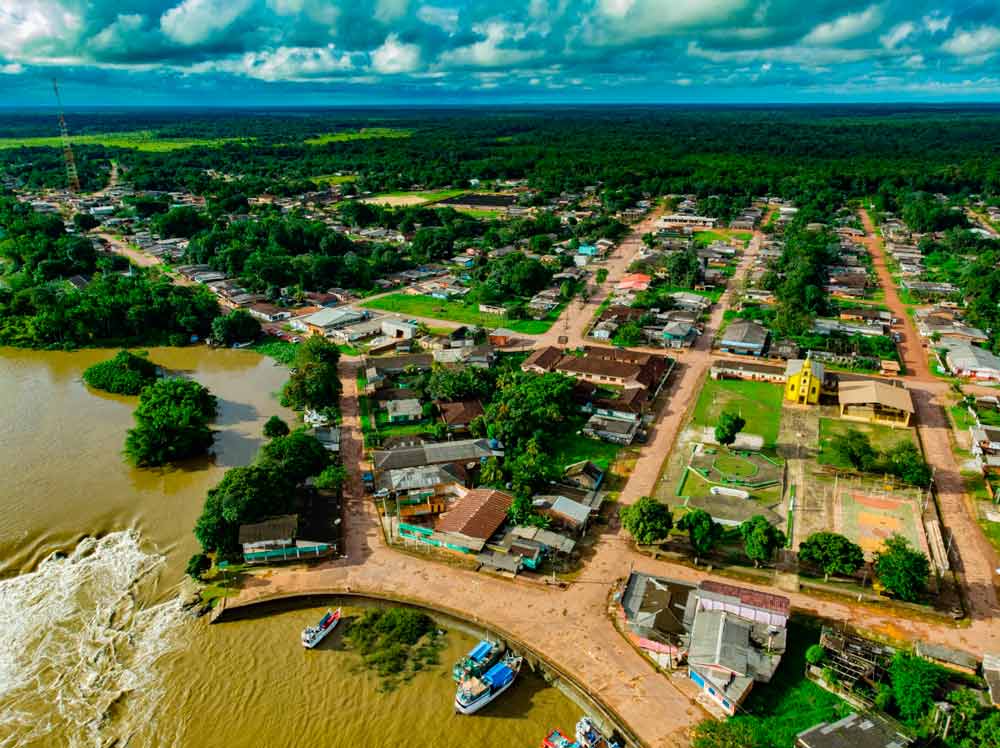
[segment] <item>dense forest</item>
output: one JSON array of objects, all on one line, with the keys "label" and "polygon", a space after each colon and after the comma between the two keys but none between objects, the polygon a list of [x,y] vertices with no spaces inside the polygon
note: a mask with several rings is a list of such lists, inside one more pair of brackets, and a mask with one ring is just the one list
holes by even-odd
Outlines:
[{"label": "dense forest", "polygon": [[[157,139],[196,138],[213,144],[166,152],[78,144],[78,157],[85,163],[113,154],[129,170],[139,189],[187,188],[202,194],[237,189],[254,194],[338,171],[362,174],[359,190],[380,190],[465,183],[468,179],[525,179],[548,195],[602,182],[613,200],[618,191],[653,194],[678,193],[743,196],[771,193],[798,200],[826,189],[842,196],[904,191],[1000,194],[1000,111],[991,108],[793,107],[778,109],[691,109],[626,107],[622,108],[580,108],[473,110],[290,111],[266,113],[207,111],[69,113],[70,127],[77,134],[152,132]],[[0,151],[0,170],[41,179],[46,169],[54,185],[62,178],[57,149],[12,148]],[[9,114],[0,123],[0,139],[55,134],[50,114]],[[391,128],[407,136],[330,139],[324,135],[357,133],[367,128]],[[724,215],[739,203],[726,200],[713,205]],[[234,182],[208,176],[206,170],[241,177]]]}]

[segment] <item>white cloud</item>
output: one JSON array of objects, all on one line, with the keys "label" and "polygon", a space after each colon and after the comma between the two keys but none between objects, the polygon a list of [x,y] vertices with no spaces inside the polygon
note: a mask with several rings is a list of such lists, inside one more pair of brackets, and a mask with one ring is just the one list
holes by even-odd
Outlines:
[{"label": "white cloud", "polygon": [[722,50],[703,48],[696,42],[689,42],[687,49],[688,56],[709,60],[716,63],[725,63],[748,64],[756,62],[778,62],[798,65],[813,68],[817,66],[843,64],[862,61],[878,55],[878,50],[852,48],[787,46],[741,50]]},{"label": "white cloud", "polygon": [[931,33],[935,33],[947,30],[950,24],[951,16],[942,16],[935,14],[923,16],[922,20],[927,30]]},{"label": "white cloud", "polygon": [[385,74],[407,73],[412,72],[420,65],[420,59],[421,51],[419,45],[400,42],[397,34],[393,33],[388,36],[380,46],[371,53],[371,60],[372,66],[377,72]]},{"label": "white cloud", "polygon": [[165,35],[182,45],[189,46],[203,42],[215,34],[227,28],[251,6],[253,0],[184,0],[180,4],[166,11],[160,18],[160,26]]},{"label": "white cloud", "polygon": [[354,66],[350,55],[336,50],[331,44],[326,47],[280,47],[276,49],[245,54],[230,68],[230,72],[238,72],[250,77],[268,81],[289,80],[311,80],[324,77],[328,77],[353,70]]},{"label": "white cloud", "polygon": [[973,30],[965,30],[956,32],[953,36],[941,45],[944,50],[956,56],[970,58],[981,58],[987,57],[1000,50],[1000,28],[993,26],[983,26]]},{"label": "white cloud", "polygon": [[909,57],[903,62],[903,66],[909,69],[921,69],[925,67],[925,57],[921,54],[914,54]]},{"label": "white cloud", "polygon": [[97,33],[91,40],[91,44],[98,49],[115,49],[123,44],[126,35],[141,28],[145,20],[145,16],[138,14],[118,14],[116,20]]},{"label": "white cloud", "polygon": [[541,50],[529,50],[506,47],[502,46],[504,42],[522,40],[526,34],[525,28],[519,24],[509,24],[502,21],[490,21],[486,23],[474,25],[471,30],[486,37],[482,40],[469,45],[444,52],[439,58],[441,63],[447,66],[463,66],[488,67],[518,64],[542,55]]},{"label": "white cloud", "polygon": [[873,5],[863,11],[842,16],[832,21],[818,25],[803,38],[803,43],[826,46],[835,45],[873,31],[879,26],[883,17],[881,5]]},{"label": "white cloud", "polygon": [[0,65],[0,74],[16,75],[21,73],[24,71],[24,67],[18,63],[8,63],[10,64]]},{"label": "white cloud", "polygon": [[721,24],[733,26],[737,18],[748,15],[748,8],[760,8],[756,0],[600,0],[592,13],[584,17],[581,29],[585,42],[593,45],[604,46],[664,35],[674,35],[694,29],[714,27]]},{"label": "white cloud", "polygon": [[880,40],[885,47],[889,49],[894,49],[917,29],[912,22],[907,21],[894,26],[889,32],[881,36]]},{"label": "white cloud", "polygon": [[417,12],[418,19],[427,24],[435,26],[444,30],[450,33],[454,33],[458,28],[459,13],[457,9],[425,5],[419,8]]},{"label": "white cloud", "polygon": [[404,16],[407,12],[409,4],[409,0],[376,0],[375,19],[383,23],[390,23]]},{"label": "white cloud", "polygon": [[83,25],[80,16],[54,0],[4,0],[0,5],[0,55],[9,58],[28,58],[51,55],[57,51],[65,51],[78,37]]}]

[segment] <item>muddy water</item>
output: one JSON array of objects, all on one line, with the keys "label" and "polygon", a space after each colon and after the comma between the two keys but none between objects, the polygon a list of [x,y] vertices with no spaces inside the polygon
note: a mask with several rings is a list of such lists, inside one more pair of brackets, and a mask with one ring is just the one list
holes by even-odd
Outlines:
[{"label": "muddy water", "polygon": [[136,399],[95,393],[80,382],[82,369],[112,352],[43,353],[0,349],[0,748],[72,746],[405,746],[535,746],[550,725],[571,729],[580,711],[561,694],[530,675],[482,717],[458,718],[451,710],[450,662],[472,646],[472,637],[452,630],[440,665],[394,691],[382,694],[377,678],[359,669],[356,656],[344,650],[338,632],[316,652],[305,652],[297,643],[297,631],[319,618],[324,609],[295,609],[218,626],[190,620],[176,602],[175,592],[187,558],[197,549],[191,530],[205,493],[229,466],[248,463],[259,446],[262,423],[273,414],[289,417],[273,397],[287,376],[285,370],[251,352],[192,349],[151,349],[156,364],[204,383],[221,400],[213,458],[170,470],[134,470],[124,463],[120,452]]}]

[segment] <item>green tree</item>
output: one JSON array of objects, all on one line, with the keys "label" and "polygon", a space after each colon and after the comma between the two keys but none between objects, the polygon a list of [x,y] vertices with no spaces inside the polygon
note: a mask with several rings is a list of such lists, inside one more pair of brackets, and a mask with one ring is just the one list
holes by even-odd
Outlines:
[{"label": "green tree", "polygon": [[616,332],[612,340],[613,344],[622,347],[627,347],[639,345],[643,340],[643,331],[641,325],[635,321],[628,321],[621,325]]},{"label": "green tree", "polygon": [[320,474],[330,463],[330,454],[319,440],[302,430],[297,430],[285,436],[276,437],[262,446],[258,460],[262,462],[269,461],[274,463],[287,479],[295,483],[301,483],[309,477]]},{"label": "green tree", "polygon": [[665,540],[673,526],[673,517],[668,507],[655,499],[644,495],[634,504],[620,508],[620,516],[623,526],[630,532],[637,544],[648,545]]},{"label": "green tree", "polygon": [[236,552],[239,525],[261,521],[269,516],[286,513],[294,509],[296,498],[294,485],[284,473],[280,465],[273,462],[266,462],[228,470],[218,485],[209,490],[202,512],[195,525],[195,534],[205,552],[216,551],[223,555],[230,555]]},{"label": "green tree", "polygon": [[196,580],[200,579],[202,575],[211,568],[211,560],[203,553],[199,553],[191,556],[186,566],[185,573],[192,578]]},{"label": "green tree", "polygon": [[831,442],[831,449],[838,460],[851,466],[855,469],[864,472],[871,471],[876,464],[878,456],[876,451],[871,444],[869,437],[858,429],[852,428],[845,433],[834,436]]},{"label": "green tree", "polygon": [[134,417],[137,426],[127,432],[125,452],[132,463],[141,467],[157,466],[196,456],[206,452],[214,439],[207,423],[216,415],[216,399],[205,387],[194,381],[175,378],[159,380],[143,390]]},{"label": "green tree", "polygon": [[915,723],[927,715],[933,705],[935,693],[942,681],[942,672],[937,666],[923,659],[906,652],[899,651],[893,658],[889,670],[894,700],[901,716],[910,723]]},{"label": "green tree", "polygon": [[744,548],[747,555],[753,562],[755,567],[771,561],[776,550],[786,544],[786,537],[784,533],[775,527],[764,517],[760,515],[756,515],[740,524],[739,530],[744,542]]},{"label": "green tree", "polygon": [[898,477],[909,484],[925,488],[931,485],[932,470],[915,444],[910,441],[902,441],[884,454],[887,471]]},{"label": "green tree", "polygon": [[737,436],[746,425],[746,421],[738,414],[727,411],[724,411],[720,416],[714,432],[716,440],[719,444],[728,446],[734,443]]},{"label": "green tree", "polygon": [[147,386],[157,380],[157,366],[147,358],[122,349],[112,359],[94,364],[83,371],[83,379],[90,386],[110,393],[128,395],[137,395]]},{"label": "green tree", "polygon": [[335,463],[327,466],[315,479],[314,484],[317,488],[324,490],[337,491],[341,490],[348,477],[346,469],[341,463]]},{"label": "green tree", "polygon": [[826,581],[832,575],[852,576],[864,563],[864,555],[861,547],[840,534],[829,532],[818,532],[812,534],[799,545],[798,557],[801,562],[816,567],[823,571]]},{"label": "green tree", "polygon": [[96,217],[89,213],[83,212],[79,212],[73,215],[73,223],[79,231],[85,232],[97,227],[101,223]]},{"label": "green tree", "polygon": [[288,435],[290,431],[288,424],[277,415],[272,415],[265,423],[263,429],[263,433],[266,438],[271,439]]},{"label": "green tree", "polygon": [[252,341],[260,334],[261,326],[259,322],[244,309],[237,309],[227,314],[216,317],[212,322],[212,336],[215,343],[224,346],[230,346],[236,343]]},{"label": "green tree", "polygon": [[908,601],[916,601],[925,592],[930,572],[930,565],[926,555],[912,548],[907,539],[897,534],[894,534],[884,541],[883,549],[875,553],[874,569],[879,581],[891,592],[901,599]]},{"label": "green tree", "polygon": [[490,457],[484,464],[480,473],[480,484],[495,486],[502,484],[504,477],[503,471],[496,457]]},{"label": "green tree", "polygon": [[677,528],[688,533],[689,542],[695,555],[695,562],[697,565],[699,558],[709,554],[721,538],[723,533],[722,526],[714,521],[709,513],[700,509],[695,509],[683,515],[677,523]]},{"label": "green tree", "polygon": [[559,471],[552,461],[551,455],[543,450],[537,438],[531,438],[525,444],[517,456],[507,462],[515,495],[520,496],[532,496],[540,488],[559,476]]},{"label": "green tree", "polygon": [[535,438],[542,448],[546,448],[551,438],[563,427],[567,414],[572,412],[573,379],[554,372],[538,375],[516,371],[500,375],[492,401],[487,408],[485,417],[490,435],[504,443],[509,453],[518,454],[529,439]]}]

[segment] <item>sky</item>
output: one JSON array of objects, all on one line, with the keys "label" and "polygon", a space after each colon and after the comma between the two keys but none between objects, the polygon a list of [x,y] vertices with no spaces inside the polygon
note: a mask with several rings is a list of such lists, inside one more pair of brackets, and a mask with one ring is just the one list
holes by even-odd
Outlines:
[{"label": "sky", "polygon": [[58,77],[66,106],[456,105],[595,103],[701,103],[1000,102],[1000,0],[537,0],[0,0],[0,106],[52,106],[51,77]]}]

